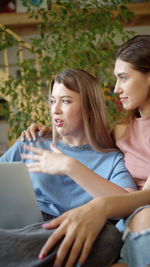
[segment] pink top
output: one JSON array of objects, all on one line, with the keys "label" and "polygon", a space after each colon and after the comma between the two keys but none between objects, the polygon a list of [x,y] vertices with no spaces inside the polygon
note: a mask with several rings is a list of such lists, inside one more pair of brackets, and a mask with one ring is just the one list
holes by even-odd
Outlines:
[{"label": "pink top", "polygon": [[125,159],[125,163],[127,168],[131,174],[139,189],[143,189],[142,188],[146,180],[150,174],[150,116],[143,116],[145,117],[136,118],[132,120],[131,121],[127,127],[122,137],[117,140],[116,143],[117,145],[124,154]]}]

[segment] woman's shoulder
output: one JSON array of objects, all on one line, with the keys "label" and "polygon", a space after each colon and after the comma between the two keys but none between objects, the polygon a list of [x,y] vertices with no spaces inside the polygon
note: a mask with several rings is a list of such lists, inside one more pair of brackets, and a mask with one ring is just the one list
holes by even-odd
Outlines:
[{"label": "woman's shoulder", "polygon": [[18,138],[16,143],[20,146],[21,146],[21,147],[25,145],[37,147],[36,146],[43,148],[49,147],[50,142],[52,141],[51,139],[44,136],[38,136],[38,134],[36,140],[30,140],[27,138],[26,137],[24,141],[21,140],[21,138]]},{"label": "woman's shoulder", "polygon": [[117,124],[116,124],[113,130],[113,136],[115,140],[117,140],[121,138],[121,136],[122,138],[128,126],[128,123],[119,123]]}]

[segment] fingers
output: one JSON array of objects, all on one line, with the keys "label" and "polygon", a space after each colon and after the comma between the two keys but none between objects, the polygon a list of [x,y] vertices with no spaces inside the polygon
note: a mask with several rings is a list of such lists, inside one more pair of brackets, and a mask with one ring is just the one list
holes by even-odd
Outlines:
[{"label": "fingers", "polygon": [[39,173],[41,173],[39,172],[44,173],[41,168],[39,163],[35,163],[31,164],[26,164],[26,166],[29,172]]},{"label": "fingers", "polygon": [[39,134],[40,136],[44,136],[51,137],[51,128],[43,125],[43,127],[42,125],[40,129],[39,130]]},{"label": "fingers", "polygon": [[30,132],[27,131],[29,130],[26,130],[22,132],[21,137],[22,142],[24,142],[26,138],[30,141],[32,141],[32,137],[30,133]]},{"label": "fingers", "polygon": [[[61,266],[67,254],[70,249],[75,238],[74,230],[73,232],[72,229],[68,230],[68,221],[65,220],[69,212],[64,213],[64,214],[48,223],[43,224],[42,227],[48,229],[59,226],[55,231],[49,238],[45,244],[40,252],[39,257],[39,259],[43,259],[49,252],[52,248],[58,241],[65,236],[65,237],[60,246],[58,250],[54,265],[57,266]],[[66,232],[67,229],[67,234]]]},{"label": "fingers", "polygon": [[32,139],[34,141],[36,141],[37,137],[37,136],[36,132],[39,131],[38,135],[40,136],[44,136],[44,135],[48,137],[52,136],[51,135],[51,128],[40,124],[35,123],[31,124],[31,126],[26,129],[28,130],[23,131],[21,135],[21,139],[24,143],[25,139],[28,139],[31,143]]},{"label": "fingers", "polygon": [[[67,213],[66,213],[64,218],[63,219],[63,215],[56,219],[50,222],[43,225],[44,228],[49,229],[56,226],[60,225],[52,235],[47,241],[41,251],[39,255],[39,259],[41,259],[46,256],[55,244],[63,237],[65,237],[64,238],[57,252],[56,258],[55,259],[54,266],[62,266],[63,263],[69,252],[69,255],[66,263],[65,266],[69,267],[73,267],[76,261],[82,265],[85,261],[91,249],[93,243],[96,237],[94,237],[92,233],[92,238],[88,237],[85,228],[83,228],[83,230],[76,231],[76,225],[73,224],[70,228],[70,223],[65,220]],[[64,223],[63,222],[64,219]]]},{"label": "fingers", "polygon": [[[30,168],[30,172],[32,169],[32,172],[34,167],[37,173],[38,172],[40,171],[40,165],[39,163],[41,159],[41,156],[44,150],[36,147],[28,146],[25,145],[24,147],[26,151],[27,150],[35,153],[36,154],[24,154],[26,153],[21,154],[21,156],[24,160],[25,159],[31,160],[36,162],[30,164],[26,164],[26,165],[29,171]],[[38,162],[38,164],[35,163]]]},{"label": "fingers", "polygon": [[[38,131],[39,127],[38,129],[32,126],[30,127],[29,127],[28,131],[30,131],[31,140],[31,142],[33,138],[33,141],[36,141],[37,137],[36,135],[36,131]],[[38,127],[38,126],[37,125],[37,127]],[[29,139],[29,141],[30,141],[30,140]]]},{"label": "fingers", "polygon": [[[78,257],[82,249],[84,242],[84,237],[85,239],[84,235],[82,238],[82,235],[78,235],[75,240],[72,246],[72,249],[71,250],[67,261],[66,264],[67,267],[71,267],[74,266],[74,265],[76,261],[81,263],[78,259]],[[57,267],[57,263],[56,261],[56,265]],[[63,251],[62,252],[63,254]]]},{"label": "fingers", "polygon": [[54,266],[62,266],[63,263],[69,251],[69,255],[66,263],[65,266],[69,267],[73,267],[76,262],[81,264],[82,265],[84,263],[88,256],[90,252],[92,246],[95,239],[93,237],[92,239],[90,238],[86,239],[87,235],[85,231],[78,232],[76,233],[70,229],[70,231],[65,235],[64,239],[61,244],[58,250],[54,264]]},{"label": "fingers", "polygon": [[37,138],[36,133],[38,131],[39,131],[39,135],[42,136],[47,130],[48,132],[48,127],[40,125],[41,124],[32,123],[34,124],[30,124],[32,125],[26,129],[28,130],[23,131],[21,135],[21,140],[24,142],[26,138],[30,141],[36,141]]},{"label": "fingers", "polygon": [[[65,237],[60,246],[57,252],[54,264],[54,266],[62,266],[63,263],[70,249],[71,248],[74,241],[75,237],[74,233],[72,231],[68,231],[70,232],[67,232],[67,236],[66,234]],[[72,265],[68,265],[68,264],[65,266],[69,267]],[[73,257],[74,259],[74,256]]]},{"label": "fingers", "polygon": [[41,125],[39,124],[33,123],[33,125],[32,123],[30,127],[28,127],[27,131],[30,135],[31,139],[28,140],[31,141],[32,141],[32,138],[35,142],[37,138],[36,133],[38,131],[40,131],[41,127]]},{"label": "fingers", "polygon": [[62,223],[66,216],[64,216],[65,214],[64,212],[64,214],[55,219],[54,219],[47,223],[44,223],[42,226],[43,228],[48,229],[56,228],[57,227]]},{"label": "fingers", "polygon": [[21,135],[21,139],[24,143],[25,139],[26,138],[30,141],[34,140],[35,141],[37,137],[36,136],[36,131],[39,131],[41,129],[41,125],[40,124],[32,123],[34,124],[30,124],[32,125],[26,129],[28,130],[23,131]]},{"label": "fingers", "polygon": [[[35,153],[40,155],[46,150],[36,147],[24,145],[24,149],[28,151],[34,152]],[[23,154],[25,156],[28,154]]]},{"label": "fingers", "polygon": [[[85,229],[85,227],[83,231],[80,231],[76,234],[74,243],[72,246],[72,248],[69,254],[69,256],[65,266],[69,267],[73,267],[76,261],[77,263],[77,265],[83,265],[87,258],[90,252],[97,235],[88,235]],[[62,252],[63,254],[63,249]],[[57,264],[56,265],[57,267]]]},{"label": "fingers", "polygon": [[55,230],[51,236],[50,236],[41,250],[38,257],[39,259],[43,259],[43,257],[47,255],[49,252],[55,245],[64,235],[64,231],[63,227],[60,226],[60,227]]},{"label": "fingers", "polygon": [[23,154],[21,154],[21,156],[23,159],[27,159],[35,161],[40,161],[40,159],[39,155]]},{"label": "fingers", "polygon": [[93,244],[96,238],[97,237],[91,239],[91,238],[86,239],[83,246],[80,256],[78,260],[78,262],[82,265],[86,260],[91,250]]},{"label": "fingers", "polygon": [[[61,267],[64,263],[65,258],[68,256],[66,264],[63,266],[68,267],[79,266],[83,264],[87,258],[90,252],[92,246],[100,230],[100,227],[96,227],[97,223],[93,225],[93,222],[91,225],[91,217],[86,209],[87,205],[85,205],[85,212],[86,218],[85,222],[80,220],[84,217],[80,215],[80,208],[77,208],[71,211],[65,213],[56,219],[50,222],[43,225],[44,228],[49,229],[53,227],[58,227],[52,236],[48,240],[42,249],[40,255],[41,260],[45,256],[46,256],[55,244],[63,237],[64,237],[60,245],[55,259],[54,266],[58,266]],[[103,227],[103,220],[102,223]]]}]

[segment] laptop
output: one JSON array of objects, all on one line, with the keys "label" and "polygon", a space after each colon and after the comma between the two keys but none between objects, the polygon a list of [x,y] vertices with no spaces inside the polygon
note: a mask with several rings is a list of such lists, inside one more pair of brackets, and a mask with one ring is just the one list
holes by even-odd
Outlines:
[{"label": "laptop", "polygon": [[21,228],[34,223],[42,222],[43,218],[39,207],[29,174],[27,168],[23,162],[8,162],[6,163],[0,162],[0,228],[9,229],[14,229]]}]

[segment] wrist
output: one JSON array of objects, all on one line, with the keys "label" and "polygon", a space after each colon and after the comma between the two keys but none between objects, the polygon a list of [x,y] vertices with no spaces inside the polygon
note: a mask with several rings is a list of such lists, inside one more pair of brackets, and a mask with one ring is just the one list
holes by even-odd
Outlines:
[{"label": "wrist", "polygon": [[65,155],[63,155],[63,158],[61,166],[61,171],[62,173],[67,175],[70,176],[71,176],[73,168],[73,165],[75,160]]},{"label": "wrist", "polygon": [[98,197],[94,198],[91,202],[91,206],[94,211],[95,209],[95,213],[96,213],[100,214],[100,216],[102,215],[105,220],[107,220],[109,217],[108,201],[107,197],[103,196],[102,197]]},{"label": "wrist", "polygon": [[98,197],[94,199],[93,200],[93,205],[97,207],[97,212],[101,213],[101,211],[103,215],[105,219],[106,220],[112,218],[115,214],[114,215],[115,208],[114,197],[112,196],[101,196],[103,197]]},{"label": "wrist", "polygon": [[77,169],[76,163],[77,161],[73,158],[69,157],[65,155],[64,163],[65,173],[66,174],[72,178],[72,176],[76,175]]}]

